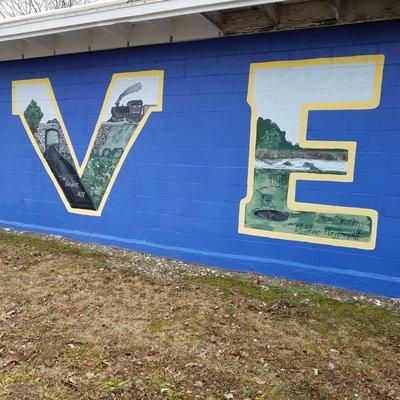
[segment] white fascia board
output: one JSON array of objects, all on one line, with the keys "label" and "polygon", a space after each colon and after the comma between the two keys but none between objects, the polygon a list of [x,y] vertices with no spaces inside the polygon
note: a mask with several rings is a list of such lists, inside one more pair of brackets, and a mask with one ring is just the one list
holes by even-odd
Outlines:
[{"label": "white fascia board", "polygon": [[93,3],[68,9],[64,9],[16,18],[8,19],[0,23],[0,42],[22,39],[37,36],[56,34],[69,31],[99,27],[126,22],[134,23],[150,21],[156,19],[168,18],[192,14],[251,6],[263,4],[281,3],[288,0],[130,0],[114,0],[116,1]]}]

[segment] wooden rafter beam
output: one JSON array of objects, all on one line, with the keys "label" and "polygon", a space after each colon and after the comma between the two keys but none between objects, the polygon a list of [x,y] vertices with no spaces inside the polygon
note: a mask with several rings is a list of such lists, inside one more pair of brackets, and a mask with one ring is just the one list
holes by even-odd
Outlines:
[{"label": "wooden rafter beam", "polygon": [[86,47],[90,47],[90,32],[91,31],[88,30],[84,31],[69,31],[61,33],[60,35],[71,41],[81,45],[84,45]]},{"label": "wooden rafter beam", "polygon": [[278,25],[279,21],[278,9],[276,5],[272,4],[266,4],[268,5],[261,6],[261,8],[264,12],[267,20],[270,25],[274,26]]},{"label": "wooden rafter beam", "polygon": [[201,17],[210,25],[216,29],[221,33],[225,32],[224,31],[223,20],[223,16],[222,12],[218,11],[216,12],[212,12],[200,13]]},{"label": "wooden rafter beam", "polygon": [[152,27],[166,35],[172,40],[172,39],[174,35],[174,24],[173,19],[169,18],[171,19],[162,19],[146,21],[147,24]]},{"label": "wooden rafter beam", "polygon": [[132,27],[133,26],[127,27],[123,25],[119,24],[117,25],[113,25],[103,26],[100,28],[115,37],[119,39],[121,39],[125,41],[130,41],[133,30]]},{"label": "wooden rafter beam", "polygon": [[341,9],[342,7],[341,0],[328,0],[334,16],[337,21],[340,21],[341,19]]},{"label": "wooden rafter beam", "polygon": [[56,39],[54,35],[49,35],[51,36],[40,37],[36,37],[28,38],[24,39],[24,41],[30,44],[41,47],[43,49],[54,52],[56,48]]},{"label": "wooden rafter beam", "polygon": [[20,41],[6,42],[1,42],[0,44],[0,48],[12,53],[21,55],[22,56],[24,52],[24,44],[22,40],[18,40]]}]

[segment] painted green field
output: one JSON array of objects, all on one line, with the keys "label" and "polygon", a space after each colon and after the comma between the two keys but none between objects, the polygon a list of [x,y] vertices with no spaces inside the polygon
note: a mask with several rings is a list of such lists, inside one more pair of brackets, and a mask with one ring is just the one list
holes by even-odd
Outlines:
[{"label": "painted green field", "polygon": [[[307,212],[295,212],[287,207],[288,186],[290,171],[282,170],[276,170],[256,169],[254,173],[254,187],[252,201],[246,206],[245,226],[268,231],[274,231],[340,239],[346,239],[360,241],[369,241],[371,234],[371,219],[365,216]],[[261,210],[273,210],[281,212],[287,216],[286,220],[275,221],[270,219],[257,217],[257,213]]]}]

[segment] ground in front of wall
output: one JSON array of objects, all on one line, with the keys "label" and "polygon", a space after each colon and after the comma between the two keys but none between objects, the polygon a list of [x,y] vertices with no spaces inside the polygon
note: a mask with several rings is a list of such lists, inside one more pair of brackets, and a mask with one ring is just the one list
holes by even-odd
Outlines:
[{"label": "ground in front of wall", "polygon": [[288,400],[315,399],[364,399],[379,400],[400,399],[400,305],[395,302],[369,298],[342,291],[243,274],[227,273],[142,254],[74,243],[59,239],[0,230],[0,399],[5,400],[46,399],[69,400],[114,399],[145,400],[214,399]]}]

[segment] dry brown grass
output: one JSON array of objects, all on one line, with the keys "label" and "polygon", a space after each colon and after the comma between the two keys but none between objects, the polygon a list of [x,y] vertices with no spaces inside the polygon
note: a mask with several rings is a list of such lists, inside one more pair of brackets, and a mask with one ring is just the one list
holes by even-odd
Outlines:
[{"label": "dry brown grass", "polygon": [[[233,274],[185,274],[185,266],[170,261],[116,250],[109,251],[31,235],[0,232],[0,398],[5,400],[44,399],[70,400],[74,399],[167,399],[240,399],[265,400],[296,399],[366,399],[379,400],[400,399],[399,375],[400,365],[400,319],[398,308],[375,307],[366,301],[333,300],[328,290],[323,292],[300,284],[284,284]],[[159,276],[143,273],[148,265],[154,269],[154,265],[161,265]],[[174,272],[173,277],[166,273],[169,264]]]}]

